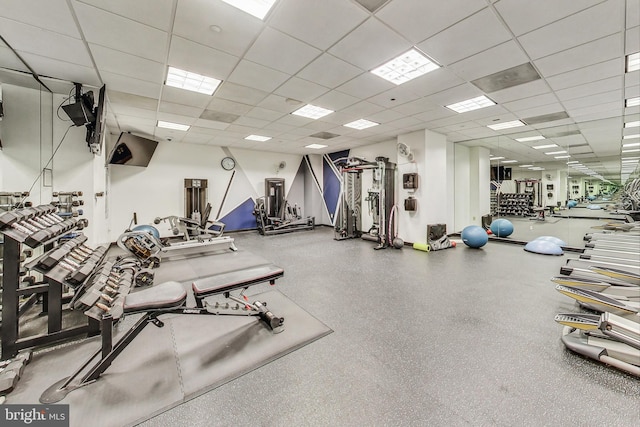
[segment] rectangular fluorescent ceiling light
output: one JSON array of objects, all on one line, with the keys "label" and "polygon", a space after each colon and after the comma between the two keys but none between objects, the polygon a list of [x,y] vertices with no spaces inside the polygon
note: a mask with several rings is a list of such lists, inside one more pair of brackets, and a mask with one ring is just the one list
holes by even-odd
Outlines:
[{"label": "rectangular fluorescent ceiling light", "polygon": [[260,19],[263,20],[264,18],[272,7],[276,0],[222,0],[226,3]]},{"label": "rectangular fluorescent ceiling light", "polygon": [[370,72],[397,85],[407,82],[422,75],[440,68],[440,66],[425,56],[415,48],[414,48],[375,69]]},{"label": "rectangular fluorescent ceiling light", "polygon": [[622,159],[623,163],[625,161],[635,160],[636,159],[640,159],[640,156],[635,157],[635,156],[633,157],[626,157]]},{"label": "rectangular fluorescent ceiling light", "polygon": [[544,170],[544,168],[542,167],[532,167],[528,169],[533,170],[539,171],[540,170]]},{"label": "rectangular fluorescent ceiling light", "polygon": [[636,97],[634,98],[630,98],[625,100],[625,106],[627,107],[631,107],[640,105],[640,97]]},{"label": "rectangular fluorescent ceiling light", "polygon": [[161,128],[173,129],[174,130],[185,131],[189,130],[190,126],[188,125],[174,123],[170,122],[162,121],[159,120],[156,125]]},{"label": "rectangular fluorescent ceiling light", "polygon": [[531,148],[538,149],[543,149],[557,147],[559,146],[556,144],[548,144],[546,145],[534,146]]},{"label": "rectangular fluorescent ceiling light", "polygon": [[574,164],[579,163],[578,161],[568,161],[567,164]]},{"label": "rectangular fluorescent ceiling light", "polygon": [[630,134],[632,135],[627,135],[623,136],[623,139],[631,139],[640,138],[640,134]]},{"label": "rectangular fluorescent ceiling light", "polygon": [[534,166],[531,164],[526,164],[525,165],[521,165],[518,167],[526,168]]},{"label": "rectangular fluorescent ceiling light", "polygon": [[490,157],[490,161],[496,160],[500,160],[506,158],[504,157]]},{"label": "rectangular fluorescent ceiling light", "polygon": [[519,161],[516,160],[505,160],[500,163],[506,164],[509,163],[515,163]]},{"label": "rectangular fluorescent ceiling light", "polygon": [[305,146],[305,148],[316,149],[326,148],[327,146],[328,145],[315,144],[312,144]]},{"label": "rectangular fluorescent ceiling light", "polygon": [[267,141],[271,139],[272,138],[267,136],[253,135],[253,134],[243,138],[246,140],[257,141],[262,142]]},{"label": "rectangular fluorescent ceiling light", "polygon": [[640,127],[640,121],[634,121],[632,122],[628,122],[624,124],[624,128]]},{"label": "rectangular fluorescent ceiling light", "polygon": [[636,52],[636,53],[628,55],[627,54],[626,61],[626,72],[631,72],[640,69],[640,52]]},{"label": "rectangular fluorescent ceiling light", "polygon": [[544,154],[548,155],[563,154],[568,152],[565,150],[558,150],[560,151],[547,152]]},{"label": "rectangular fluorescent ceiling light", "polygon": [[495,102],[483,95],[478,97],[459,102],[445,106],[448,108],[458,113],[462,113],[479,109],[491,106],[496,104]]},{"label": "rectangular fluorescent ceiling light", "polygon": [[307,104],[299,109],[291,113],[291,114],[300,116],[312,119],[318,119],[327,115],[335,111],[331,110],[309,104]]},{"label": "rectangular fluorescent ceiling light", "polygon": [[625,163],[638,163],[640,160],[636,159],[624,159],[620,162]]},{"label": "rectangular fluorescent ceiling light", "polygon": [[640,142],[636,143],[631,143],[623,144],[622,146],[623,148],[636,147],[640,146]]},{"label": "rectangular fluorescent ceiling light", "polygon": [[525,137],[521,138],[516,138],[515,140],[519,142],[525,142],[541,140],[545,139],[545,137],[540,135],[540,136]]},{"label": "rectangular fluorescent ceiling light", "polygon": [[640,152],[640,148],[636,149],[623,150],[620,152],[625,153]]},{"label": "rectangular fluorescent ceiling light", "polygon": [[572,156],[568,155],[563,155],[561,156],[554,156],[555,159],[562,159],[569,158]]},{"label": "rectangular fluorescent ceiling light", "polygon": [[360,130],[368,128],[379,125],[379,123],[374,122],[364,119],[361,119],[354,121],[343,125],[343,126],[351,128]]},{"label": "rectangular fluorescent ceiling light", "polygon": [[524,123],[519,120],[515,120],[515,121],[506,122],[486,126],[494,130],[499,130],[517,127],[522,126],[524,126]]},{"label": "rectangular fluorescent ceiling light", "polygon": [[216,79],[191,72],[169,66],[168,71],[166,85],[169,86],[205,94],[208,95],[212,95],[221,82],[221,80]]}]

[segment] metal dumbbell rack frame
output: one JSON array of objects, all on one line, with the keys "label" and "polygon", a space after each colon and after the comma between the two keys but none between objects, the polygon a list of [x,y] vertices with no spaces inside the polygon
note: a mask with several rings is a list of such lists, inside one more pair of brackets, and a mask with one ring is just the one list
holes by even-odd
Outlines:
[{"label": "metal dumbbell rack frame", "polygon": [[[2,323],[0,333],[2,340],[2,349],[1,360],[6,360],[16,356],[19,350],[58,342],[79,335],[95,335],[99,333],[99,323],[89,318],[86,325],[62,329],[63,282],[51,280],[21,289],[19,285],[20,281],[20,257],[23,244],[33,249],[41,246],[55,250],[53,244],[71,231],[82,229],[87,224],[86,220],[64,219],[56,214],[56,208],[51,205],[43,205],[33,208],[20,209],[0,215],[0,233],[4,234],[4,247],[2,292]],[[43,294],[43,307],[47,314],[48,332],[26,337],[19,336],[20,297],[29,297],[35,294]],[[29,264],[38,263],[39,259]],[[46,256],[49,251],[40,257]]]}]

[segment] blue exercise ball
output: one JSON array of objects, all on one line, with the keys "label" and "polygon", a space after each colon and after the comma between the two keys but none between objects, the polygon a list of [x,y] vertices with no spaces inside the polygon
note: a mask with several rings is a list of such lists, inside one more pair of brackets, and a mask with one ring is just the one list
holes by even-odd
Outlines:
[{"label": "blue exercise ball", "polygon": [[512,223],[506,219],[501,218],[493,220],[490,226],[491,231],[495,236],[500,237],[507,237],[513,233],[514,227]]},{"label": "blue exercise ball", "polygon": [[462,231],[461,236],[464,243],[468,246],[472,248],[479,248],[485,245],[488,241],[488,236],[484,228],[476,225],[472,225],[465,227]]},{"label": "blue exercise ball", "polygon": [[575,200],[569,200],[567,203],[568,208],[575,208],[578,204],[579,203]]},{"label": "blue exercise ball", "polygon": [[145,232],[146,232],[159,239],[160,237],[159,231],[154,227],[150,225],[140,225],[133,228],[132,231]]}]

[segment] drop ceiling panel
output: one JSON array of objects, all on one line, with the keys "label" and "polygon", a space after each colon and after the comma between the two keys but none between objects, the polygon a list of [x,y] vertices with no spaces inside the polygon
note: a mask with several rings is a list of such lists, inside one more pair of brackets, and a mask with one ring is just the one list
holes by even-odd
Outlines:
[{"label": "drop ceiling panel", "polygon": [[367,101],[362,101],[341,110],[342,113],[352,115],[355,117],[364,117],[384,110],[385,108],[376,104],[371,103]]},{"label": "drop ceiling panel", "polygon": [[33,89],[39,90],[41,86],[33,77],[31,74],[21,73],[11,71],[0,68],[0,83]]},{"label": "drop ceiling panel", "polygon": [[532,82],[509,88],[494,92],[489,95],[491,99],[500,104],[524,98],[550,93],[549,87],[544,80],[539,79]]},{"label": "drop ceiling panel", "polygon": [[160,103],[159,108],[159,112],[176,114],[186,116],[200,116],[204,109],[202,108],[193,107],[164,101]]},{"label": "drop ceiling panel", "polygon": [[626,10],[626,28],[636,27],[640,25],[640,3],[636,1],[627,1],[626,4],[627,9]]},{"label": "drop ceiling panel", "polygon": [[544,77],[548,77],[574,70],[578,71],[589,66],[594,66],[608,60],[615,59],[619,62],[622,55],[622,38],[620,34],[614,34],[561,52],[538,59],[534,63]]},{"label": "drop ceiling panel", "polygon": [[223,112],[227,114],[243,115],[244,114],[251,110],[252,106],[249,105],[227,100],[213,97],[212,99],[206,109],[209,110]]},{"label": "drop ceiling panel", "polygon": [[[512,112],[517,113],[537,107],[557,103],[556,97],[551,93],[545,93],[543,94],[537,95],[503,103],[502,104],[503,107]],[[524,115],[518,113],[518,116],[525,117]]]},{"label": "drop ceiling panel", "polygon": [[92,66],[90,57],[82,41],[76,38],[56,33],[33,26],[6,19],[0,17],[0,28],[2,28],[2,36],[12,48],[20,53],[28,53],[50,58],[72,64],[76,64],[86,66]]},{"label": "drop ceiling panel", "polygon": [[125,116],[140,119],[144,119],[151,123],[155,126],[157,118],[156,111],[134,107],[132,107],[126,104],[122,104],[111,102],[110,105],[113,109],[114,114],[119,121],[122,116]]},{"label": "drop ceiling panel", "polygon": [[448,65],[502,43],[511,40],[511,35],[497,18],[491,9],[487,8],[475,14],[433,36],[417,45],[421,50],[443,65]]},{"label": "drop ceiling panel", "polygon": [[297,77],[293,77],[286,82],[273,92],[276,94],[286,98],[290,98],[309,103],[314,99],[323,94],[329,91],[330,89],[307,80],[301,79]]},{"label": "drop ceiling panel", "polygon": [[225,80],[239,61],[238,57],[229,54],[185,39],[180,37],[174,36],[171,41],[171,46],[168,58],[168,65],[181,69],[221,80]]},{"label": "drop ceiling panel", "polygon": [[621,27],[621,14],[616,2],[606,1],[587,9],[519,37],[518,39],[530,57],[536,59],[619,32]]},{"label": "drop ceiling panel", "polygon": [[242,59],[229,77],[228,81],[267,92],[271,92],[287,80],[290,76],[287,74],[250,61],[243,60]]},{"label": "drop ceiling panel", "polygon": [[400,85],[367,99],[367,101],[380,105],[387,108],[392,108],[400,104],[410,102],[420,98],[420,95],[413,92],[412,88],[405,85]]},{"label": "drop ceiling panel", "polygon": [[158,99],[130,94],[130,93],[118,91],[114,88],[108,86],[107,91],[109,99],[111,104],[118,105],[125,105],[132,108],[138,108],[146,110],[156,111],[158,107]]},{"label": "drop ceiling panel", "polygon": [[386,90],[393,88],[395,85],[383,79],[368,72],[366,72],[356,77],[344,84],[338,87],[337,90],[358,98],[365,99],[380,93]]},{"label": "drop ceiling panel", "polygon": [[321,51],[311,46],[274,29],[267,27],[261,34],[245,55],[246,59],[277,70],[293,75],[320,55]]},{"label": "drop ceiling panel", "polygon": [[509,26],[516,36],[518,36],[544,26],[564,17],[568,16],[601,2],[603,0],[593,0],[574,2],[559,2],[555,0],[537,0],[533,2],[529,0],[502,0],[496,3],[495,8]]},{"label": "drop ceiling panel", "polygon": [[169,86],[162,86],[162,101],[170,102],[195,107],[204,108],[208,105],[212,98],[208,95]]},{"label": "drop ceiling panel", "polygon": [[320,106],[335,111],[341,110],[345,108],[358,102],[359,99],[343,93],[338,91],[330,91],[313,100],[312,104]]},{"label": "drop ceiling panel", "polygon": [[41,75],[72,82],[78,82],[98,87],[101,85],[100,81],[93,68],[72,64],[47,57],[40,56],[22,52],[21,55],[26,62],[35,70],[39,70]]},{"label": "drop ceiling panel", "polygon": [[10,49],[0,42],[0,67],[2,68],[21,71],[27,72],[30,74],[29,70]]},{"label": "drop ceiling panel", "polygon": [[444,90],[450,88],[463,84],[465,81],[457,76],[449,70],[443,67],[435,70],[401,85],[401,87],[406,89],[421,97],[427,96]]},{"label": "drop ceiling panel", "polygon": [[515,41],[509,41],[472,56],[450,65],[448,68],[462,78],[470,81],[528,62],[529,59]]},{"label": "drop ceiling panel", "polygon": [[[367,13],[352,3],[341,0],[281,0],[269,21],[270,26],[290,35],[322,50],[326,50],[328,48],[361,23],[368,17]],[[331,22],[331,31],[326,31],[328,22]]]},{"label": "drop ceiling panel", "polygon": [[[450,0],[444,3],[438,0],[402,1],[395,1],[390,2],[375,13],[378,18],[414,43],[420,42],[480,10],[488,6],[484,0]],[[434,13],[437,9],[438,13]]]},{"label": "drop ceiling panel", "polygon": [[285,113],[289,113],[299,108],[304,105],[302,103],[294,104],[287,102],[286,98],[277,95],[271,94],[259,103],[258,106],[263,108]]},{"label": "drop ceiling panel", "polygon": [[329,49],[329,53],[358,67],[368,71],[377,67],[403,53],[410,49],[411,44],[379,21],[372,17],[365,22]]},{"label": "drop ceiling panel", "polygon": [[254,105],[258,103],[266,97],[269,93],[233,83],[227,81],[222,83],[222,85],[216,90],[215,95],[217,97],[250,105]]},{"label": "drop ceiling panel", "polygon": [[573,111],[585,107],[597,105],[601,105],[614,102],[616,103],[618,108],[621,108],[622,102],[622,90],[614,90],[616,91],[606,92],[586,97],[577,98],[565,101],[563,104],[571,115]]},{"label": "drop ceiling panel", "polygon": [[325,53],[303,69],[298,74],[299,77],[312,81],[329,88],[335,88],[340,85],[357,76],[364,71],[332,55]]},{"label": "drop ceiling panel", "polygon": [[284,113],[263,108],[259,107],[255,107],[245,114],[248,117],[255,118],[268,121],[269,122],[275,121],[284,115]]},{"label": "drop ceiling panel", "polygon": [[[229,6],[221,1],[199,0],[180,0],[177,7],[173,33],[184,38],[236,56],[241,56],[250,46],[264,27],[264,23],[234,7]],[[221,29],[218,33],[210,28],[213,24]]]},{"label": "drop ceiling panel", "polygon": [[640,26],[636,26],[627,30],[626,34],[625,51],[625,55],[634,53],[640,51]]},{"label": "drop ceiling panel", "polygon": [[[133,1],[127,0],[111,0],[107,1],[101,0],[75,0],[71,3],[85,3],[100,8],[127,18],[159,29],[165,31],[169,30],[171,22],[171,16],[174,0],[137,0]],[[189,0],[190,3],[196,0]]]},{"label": "drop ceiling panel", "polygon": [[618,58],[576,70],[564,73],[547,78],[546,80],[553,90],[558,90],[573,87],[619,75],[621,71],[621,62],[619,58]]},{"label": "drop ceiling panel", "polygon": [[613,77],[575,87],[555,91],[560,101],[565,101],[586,96],[594,95],[600,93],[608,92],[621,89],[623,84],[623,79],[620,77]]},{"label": "drop ceiling panel", "polygon": [[[2,3],[2,16],[12,20],[25,23],[61,34],[80,39],[80,34],[70,13],[66,0],[51,0],[43,2],[39,0],[4,0]],[[5,30],[3,27],[2,35],[6,38]]]},{"label": "drop ceiling panel", "polygon": [[75,9],[85,37],[88,42],[98,44],[135,55],[158,62],[164,62],[166,53],[168,37],[166,32],[157,29],[85,4],[77,3]]},{"label": "drop ceiling panel", "polygon": [[118,91],[146,97],[159,98],[162,87],[160,84],[153,83],[126,77],[118,74],[102,71],[101,76],[104,83],[106,83],[108,88]]},{"label": "drop ceiling panel", "polygon": [[151,82],[163,81],[165,72],[163,64],[126,53],[101,46],[92,44],[90,48],[97,66],[99,69],[129,77]]},{"label": "drop ceiling panel", "polygon": [[229,123],[218,122],[199,118],[192,123],[192,126],[197,126],[197,127],[213,129],[218,130],[224,130],[228,128],[229,127]]}]

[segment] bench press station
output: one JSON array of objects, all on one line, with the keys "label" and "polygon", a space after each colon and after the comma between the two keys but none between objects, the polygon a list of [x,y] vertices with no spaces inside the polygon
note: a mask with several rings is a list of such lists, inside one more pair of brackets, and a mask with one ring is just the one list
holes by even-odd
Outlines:
[{"label": "bench press station", "polygon": [[[195,307],[187,307],[188,292],[180,282],[168,281],[116,299],[111,307],[98,303],[84,314],[95,316],[96,311],[101,311],[100,319],[101,331],[101,347],[81,366],[69,377],[61,380],[49,387],[40,397],[40,402],[46,404],[58,402],[72,391],[95,381],[107,370],[112,363],[150,322],[159,328],[165,325],[158,317],[167,314],[258,316],[274,333],[282,332],[284,319],[276,316],[266,308],[266,302],[257,301],[250,303],[243,291],[254,285],[267,282],[274,286],[276,280],[284,275],[284,270],[272,264],[263,264],[246,269],[228,272],[193,281],[191,288],[195,301]],[[113,345],[113,326],[124,314],[145,313],[117,342]],[[210,302],[207,298],[218,295],[223,297],[226,302]],[[237,290],[241,290],[237,296],[230,293]]]}]

